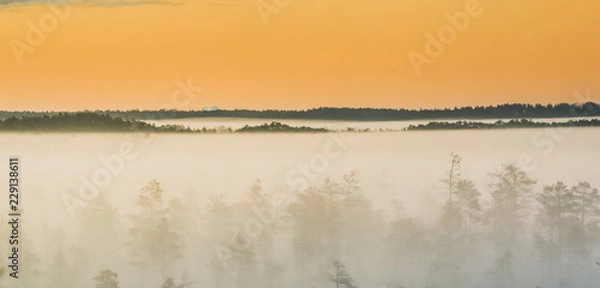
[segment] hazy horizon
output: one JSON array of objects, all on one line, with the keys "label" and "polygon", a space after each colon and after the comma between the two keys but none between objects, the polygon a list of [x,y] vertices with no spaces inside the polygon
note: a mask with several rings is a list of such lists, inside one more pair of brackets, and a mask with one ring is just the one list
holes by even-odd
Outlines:
[{"label": "hazy horizon", "polygon": [[[389,109],[394,110],[406,110],[410,111],[429,110],[441,110],[471,107],[496,107],[506,105],[533,105],[531,106],[541,105],[544,107],[551,105],[555,106],[563,104],[574,105],[582,105],[588,103],[600,104],[600,101],[589,96],[586,98],[576,99],[570,102],[500,102],[483,105],[476,104],[459,106],[455,105],[445,106],[414,107],[410,108],[402,106],[395,107],[377,106],[316,106],[308,108],[296,109],[285,109],[269,108],[255,109],[240,107],[205,106],[192,109],[188,108],[178,109],[174,107],[167,109],[163,107],[152,109],[144,109],[132,107],[119,109],[113,108],[104,109],[100,108],[85,108],[69,110],[34,109],[30,110],[0,110],[1,112],[15,113],[24,112],[47,113],[55,113],[66,112],[70,113],[81,112],[95,112],[120,111],[124,112],[131,111],[159,111],[164,109],[184,112],[199,111],[208,111],[215,108],[219,110],[233,111],[237,110],[260,111],[306,111],[326,108],[339,109],[366,109],[385,110]],[[173,104],[169,102],[165,104]]]}]

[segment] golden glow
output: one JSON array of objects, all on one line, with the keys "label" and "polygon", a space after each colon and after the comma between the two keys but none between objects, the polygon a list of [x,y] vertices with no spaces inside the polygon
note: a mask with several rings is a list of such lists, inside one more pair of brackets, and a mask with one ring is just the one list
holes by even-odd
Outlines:
[{"label": "golden glow", "polygon": [[424,65],[418,77],[407,55],[412,50],[423,54],[426,42],[425,33],[437,34],[438,29],[448,24],[444,14],[463,11],[467,0],[353,0],[293,0],[278,13],[270,15],[268,24],[263,23],[261,16],[251,1],[211,0],[212,5],[205,1],[196,1],[183,5],[143,5],[112,7],[76,6],[32,53],[25,53],[19,65],[9,43],[12,38],[26,43],[27,21],[35,23],[49,10],[44,6],[13,6],[0,8],[0,97],[3,110],[156,109],[171,99],[171,94],[177,89],[176,80],[191,78],[194,85],[205,88],[186,109],[197,109],[213,105],[221,108],[278,109],[302,109],[322,106],[415,108],[497,104],[507,102],[578,102],[573,92],[589,90],[600,100],[600,2],[587,0],[551,0],[503,1],[481,0],[482,15],[471,20],[468,26],[431,65]]}]

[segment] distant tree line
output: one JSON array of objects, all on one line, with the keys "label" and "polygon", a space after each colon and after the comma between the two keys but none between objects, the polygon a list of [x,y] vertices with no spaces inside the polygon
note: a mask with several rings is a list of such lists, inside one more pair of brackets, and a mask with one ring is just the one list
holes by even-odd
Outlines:
[{"label": "distant tree line", "polygon": [[[236,130],[223,126],[212,128],[193,129],[182,125],[165,125],[159,126],[134,119],[129,119],[90,112],[79,112],[77,113],[60,113],[53,115],[25,116],[18,117],[13,116],[0,121],[0,131],[31,132],[134,132],[157,133],[241,133],[264,132],[309,132],[314,133],[335,131],[325,128],[316,128],[304,126],[295,127],[275,121],[255,126],[246,125]],[[440,121],[434,121],[426,124],[412,125],[403,129],[407,131],[418,130],[448,130],[526,128],[555,127],[587,127],[600,126],[600,120],[596,119],[586,120],[571,120],[564,122],[538,122],[526,119],[515,119],[507,121],[499,120],[493,123],[487,123],[471,121],[458,121],[454,122]],[[372,130],[368,128],[360,129],[350,127],[338,131],[353,132],[369,132],[373,131],[386,132],[396,132],[401,130],[393,129],[378,129]]]},{"label": "distant tree line", "polygon": [[328,132],[329,130],[322,128],[313,128],[304,126],[298,127],[292,127],[288,125],[277,122],[273,122],[269,124],[265,124],[258,126],[252,126],[246,125],[239,129],[235,132]]},{"label": "distant tree line", "polygon": [[[539,104],[505,104],[493,106],[471,106],[440,109],[395,109],[373,108],[340,108],[324,107],[306,110],[248,110],[244,109],[207,111],[197,110],[184,111],[172,110],[130,110],[122,111],[118,110],[92,111],[97,113],[106,114],[116,117],[150,120],[148,119],[172,119],[206,117],[249,118],[272,119],[300,119],[333,120],[378,121],[433,119],[454,119],[458,118],[477,119],[487,119],[494,118],[498,119],[517,118],[548,118],[569,117],[600,116],[599,104],[588,102],[583,104],[570,104],[566,103],[545,105]],[[13,116],[27,116],[54,115],[58,112],[34,112],[30,111],[18,112],[0,111],[0,120]]]},{"label": "distant tree line", "polygon": [[229,127],[223,127],[194,129],[181,125],[168,125],[158,126],[138,120],[132,119],[126,119],[119,117],[113,117],[107,114],[101,114],[90,112],[80,112],[76,113],[60,113],[53,115],[26,116],[18,117],[14,116],[0,121],[0,131],[25,131],[48,132],[135,132],[158,133],[164,132],[169,133],[225,133],[272,132],[326,132],[331,131],[324,128],[313,128],[304,126],[300,127],[294,127],[277,122],[255,126],[245,126],[239,129],[235,130]]},{"label": "distant tree line", "polygon": [[154,125],[135,120],[130,120],[119,118],[114,118],[105,114],[100,114],[85,112],[80,113],[60,113],[53,115],[25,116],[20,117],[12,116],[6,119],[0,121],[0,131],[78,131],[91,132],[95,131],[100,132],[128,132],[133,131],[154,132],[176,130],[171,128],[158,128]]},{"label": "distant tree line", "polygon": [[429,122],[429,124],[411,125],[403,130],[453,130],[476,129],[495,129],[518,128],[529,128],[552,127],[587,127],[600,126],[600,120],[596,119],[586,120],[571,120],[564,122],[538,122],[525,119],[512,119],[514,120],[505,121],[499,120],[493,123],[488,123],[469,121],[458,121],[454,122],[440,121]]}]

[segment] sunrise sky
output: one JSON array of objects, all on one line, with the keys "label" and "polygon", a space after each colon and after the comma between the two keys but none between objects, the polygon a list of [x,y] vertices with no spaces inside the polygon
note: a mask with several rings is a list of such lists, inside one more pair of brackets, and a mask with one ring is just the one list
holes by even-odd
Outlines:
[{"label": "sunrise sky", "polygon": [[[72,0],[70,6],[54,7],[65,13],[62,20],[44,4],[46,0],[0,0],[0,110],[158,109],[171,101],[171,96],[178,88],[178,78],[204,89],[181,109],[200,109],[204,107],[263,109],[304,109],[323,106],[408,108],[489,105],[510,102],[548,103],[579,102],[574,92],[591,90],[591,100],[600,99],[600,0],[480,0],[481,16],[473,17],[452,43],[444,44],[444,51],[422,66],[419,76],[407,55],[412,51],[426,56],[427,32],[437,37],[439,29],[449,24],[445,14],[465,11],[466,0],[252,0],[138,1]],[[31,36],[31,25],[38,27],[45,22],[44,40]],[[264,9],[262,15],[256,3]]]}]

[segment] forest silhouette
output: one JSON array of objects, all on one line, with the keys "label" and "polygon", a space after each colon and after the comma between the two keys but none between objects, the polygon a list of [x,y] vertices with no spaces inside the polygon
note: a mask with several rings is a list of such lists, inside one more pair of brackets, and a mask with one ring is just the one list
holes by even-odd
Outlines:
[{"label": "forest silhouette", "polygon": [[[344,120],[365,121],[376,121],[446,119],[503,119],[526,118],[555,118],[593,116],[600,116],[599,104],[591,102],[570,104],[566,103],[544,105],[540,104],[504,104],[493,106],[470,106],[440,109],[400,109],[378,108],[344,108],[324,107],[305,110],[248,110],[244,109],[207,111],[199,110],[109,110],[81,111],[84,112],[91,112],[129,119],[155,120],[160,119],[174,119],[208,117],[243,118],[278,119]],[[61,113],[49,111],[44,112],[24,111],[18,112],[0,111],[0,120],[11,117],[54,115]]]},{"label": "forest silhouette", "polygon": [[[173,197],[154,179],[139,190],[135,207],[120,211],[101,193],[92,203],[78,212],[78,247],[65,248],[65,234],[59,230],[43,241],[52,242],[49,261],[56,264],[43,269],[37,263],[41,256],[28,249],[20,287],[71,287],[78,287],[78,281],[89,281],[99,288],[118,288],[120,277],[132,277],[123,273],[123,265],[135,267],[142,277],[136,277],[137,287],[337,287],[424,287],[592,287],[598,270],[592,255],[600,242],[600,193],[587,182],[567,183],[560,181],[539,184],[523,170],[512,164],[504,164],[489,173],[488,183],[474,183],[461,169],[462,157],[451,153],[445,175],[439,175],[440,193],[446,199],[432,222],[406,215],[401,199],[393,200],[385,211],[374,209],[367,191],[362,188],[358,171],[349,172],[340,179],[329,178],[302,191],[291,192],[288,201],[272,201],[282,191],[266,191],[258,179],[250,186],[241,202],[226,202],[222,193],[213,194],[203,208],[189,196]],[[112,248],[123,246],[122,256],[130,260],[124,264],[107,264],[103,269],[92,271],[89,264],[109,255]],[[99,259],[85,256],[99,252]]]},{"label": "forest silhouette", "polygon": [[[123,118],[107,112],[78,112],[70,113],[62,112],[56,114],[48,115],[30,114],[14,115],[0,121],[0,131],[67,132],[135,132],[158,133],[235,133],[266,132],[332,132],[333,130],[325,128],[316,128],[303,126],[297,127],[274,121],[260,125],[252,126],[247,125],[235,130],[230,127],[224,127],[193,129],[183,125],[174,125],[170,124],[159,126],[133,118]],[[580,119],[561,122],[551,122],[535,121],[527,119],[512,119],[508,121],[499,120],[493,123],[460,120],[455,122],[447,121],[432,121],[426,124],[410,125],[402,130],[441,130],[527,128],[560,127],[595,127],[600,126],[600,119]],[[344,132],[362,132],[383,131],[390,132],[399,131],[399,129],[386,129],[372,130],[368,128],[360,129],[349,127]]]}]

